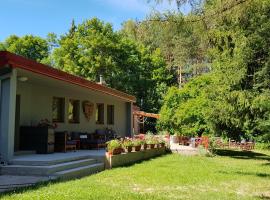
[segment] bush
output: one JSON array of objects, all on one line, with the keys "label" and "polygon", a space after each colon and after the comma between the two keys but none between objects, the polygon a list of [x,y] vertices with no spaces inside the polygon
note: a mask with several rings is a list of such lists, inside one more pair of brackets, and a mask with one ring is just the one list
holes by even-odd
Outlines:
[{"label": "bush", "polygon": [[135,146],[139,146],[143,144],[143,140],[137,139],[135,139],[132,141],[134,147]]},{"label": "bush", "polygon": [[133,141],[130,139],[126,139],[123,141],[123,145],[126,149],[128,147],[132,147],[133,145]]},{"label": "bush", "polygon": [[122,148],[122,145],[120,141],[118,140],[112,140],[106,143],[107,145],[107,149],[110,153],[111,152],[115,149]]},{"label": "bush", "polygon": [[256,143],[255,145],[255,149],[264,150],[270,150],[270,142],[266,143]]}]

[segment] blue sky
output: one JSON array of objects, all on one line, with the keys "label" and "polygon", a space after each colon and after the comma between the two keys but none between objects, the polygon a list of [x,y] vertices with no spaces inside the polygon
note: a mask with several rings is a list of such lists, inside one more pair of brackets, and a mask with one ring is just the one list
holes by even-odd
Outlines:
[{"label": "blue sky", "polygon": [[[47,33],[52,32],[56,33],[58,35],[65,33],[68,29],[73,18],[74,18],[76,23],[79,23],[86,19],[97,17],[107,22],[112,23],[115,30],[117,30],[121,27],[121,23],[129,19],[134,19],[141,20],[154,9],[160,11],[176,9],[176,5],[174,3],[170,4],[165,0],[164,3],[157,5],[154,3],[147,3],[147,0],[2,0],[1,4],[0,21],[0,41],[2,41],[11,34],[15,34],[21,36],[27,34],[31,34],[46,37]],[[188,8],[183,8],[185,13]]]}]

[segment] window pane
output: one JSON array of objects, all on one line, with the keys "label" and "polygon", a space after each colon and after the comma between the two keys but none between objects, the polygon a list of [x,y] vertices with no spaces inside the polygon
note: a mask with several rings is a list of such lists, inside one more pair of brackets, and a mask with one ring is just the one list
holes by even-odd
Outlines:
[{"label": "window pane", "polygon": [[64,122],[64,112],[65,104],[65,100],[64,98],[54,97],[53,96],[52,111],[52,121],[55,122]]},{"label": "window pane", "polygon": [[114,124],[114,105],[108,105],[107,108],[107,124]]},{"label": "window pane", "polygon": [[104,124],[104,104],[97,104],[96,115],[96,123],[100,124]]},{"label": "window pane", "polygon": [[68,115],[68,119],[70,123],[79,123],[80,121],[80,101],[78,100],[69,100]]}]

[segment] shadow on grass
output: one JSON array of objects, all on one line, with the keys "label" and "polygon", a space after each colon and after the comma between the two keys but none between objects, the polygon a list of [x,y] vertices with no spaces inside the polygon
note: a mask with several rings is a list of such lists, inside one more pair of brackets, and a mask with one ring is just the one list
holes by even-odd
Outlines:
[{"label": "shadow on grass", "polygon": [[220,173],[224,174],[228,174],[233,175],[231,174],[240,175],[255,176],[265,178],[270,178],[270,174],[266,173],[256,172],[258,173],[254,172],[250,172],[236,171],[217,171]]},{"label": "shadow on grass", "polygon": [[52,180],[40,182],[30,186],[21,187],[12,189],[12,190],[7,191],[0,193],[0,199],[6,196],[8,196],[12,194],[17,194],[24,193],[24,192],[37,190],[43,187],[47,187],[46,186],[62,182],[70,181],[68,180],[63,180],[65,181],[58,179],[56,180]]},{"label": "shadow on grass", "polygon": [[264,200],[270,200],[270,196],[260,195],[262,196],[257,196],[257,198]]},{"label": "shadow on grass", "polygon": [[218,149],[216,153],[217,155],[221,156],[225,156],[234,158],[239,159],[248,159],[261,160],[265,160],[270,161],[270,156],[266,154],[250,151],[244,151],[230,150]]}]

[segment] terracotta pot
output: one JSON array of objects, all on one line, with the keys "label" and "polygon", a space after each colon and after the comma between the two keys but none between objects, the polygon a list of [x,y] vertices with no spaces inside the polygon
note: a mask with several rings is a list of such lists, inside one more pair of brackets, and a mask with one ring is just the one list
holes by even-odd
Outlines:
[{"label": "terracotta pot", "polygon": [[121,148],[117,148],[112,151],[112,155],[117,155],[122,153],[123,151],[123,149]]},{"label": "terracotta pot", "polygon": [[147,148],[147,144],[144,144],[143,147],[144,150],[148,149]]},{"label": "terracotta pot", "polygon": [[152,149],[155,147],[155,144],[148,144],[148,146],[151,150]]},{"label": "terracotta pot", "polygon": [[134,146],[135,151],[140,151],[141,149],[141,145],[137,146]]},{"label": "terracotta pot", "polygon": [[126,151],[129,152],[133,151],[132,150],[132,146],[128,146],[127,148],[126,146]]}]

